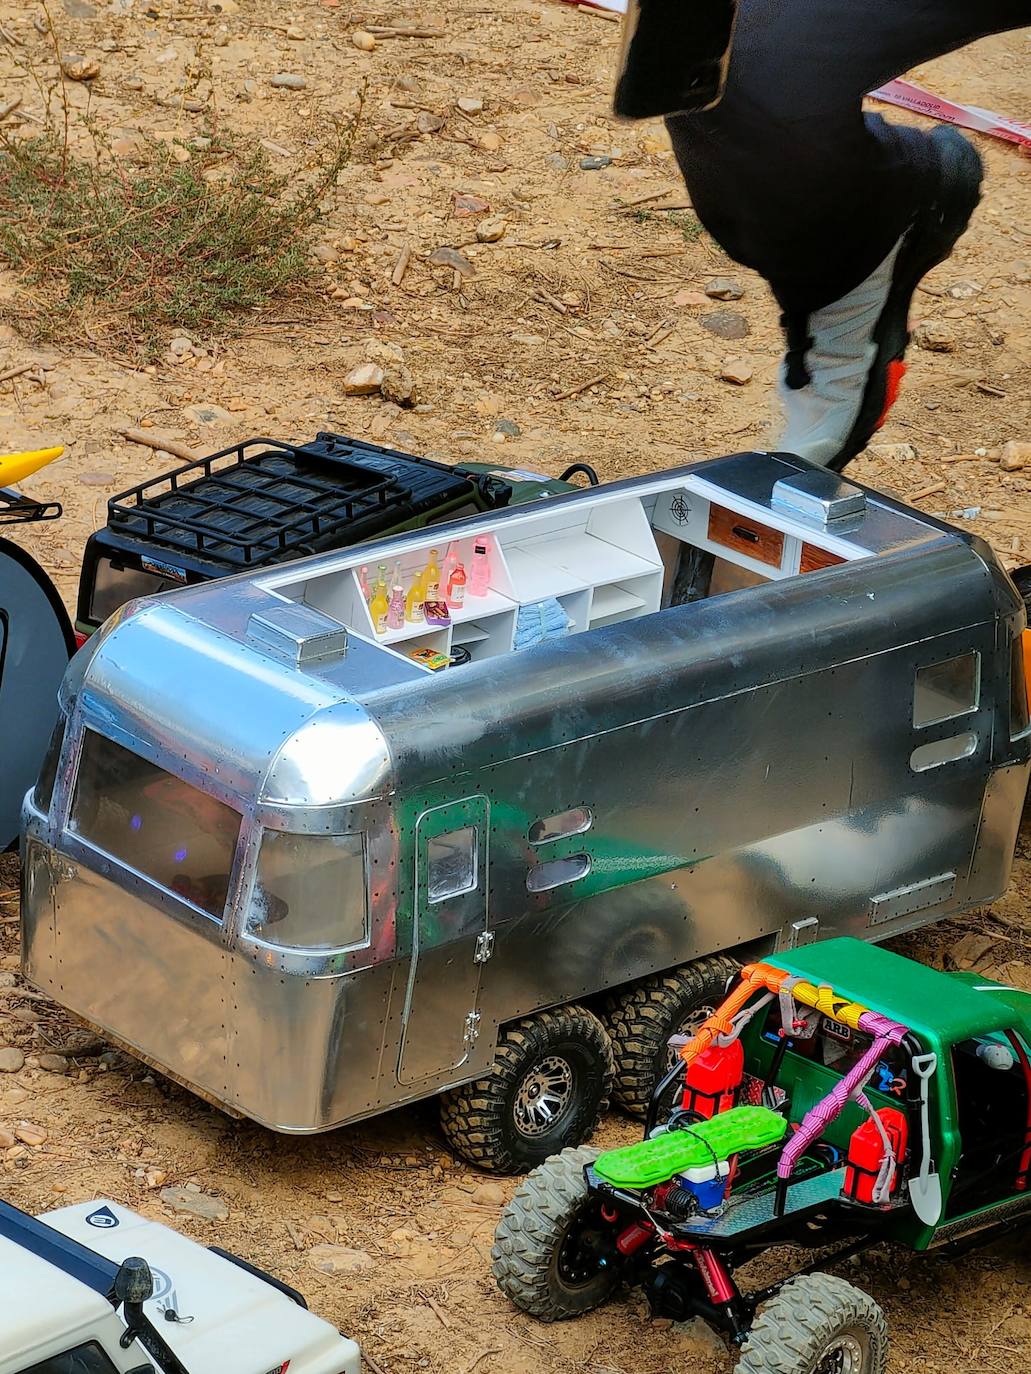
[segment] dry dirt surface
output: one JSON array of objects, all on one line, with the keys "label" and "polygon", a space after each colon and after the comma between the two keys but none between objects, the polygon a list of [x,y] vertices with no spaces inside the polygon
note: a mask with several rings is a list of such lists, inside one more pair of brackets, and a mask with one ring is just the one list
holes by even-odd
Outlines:
[{"label": "dry dirt surface", "polygon": [[[113,493],[171,466],[168,457],[118,437],[134,425],[205,452],[256,433],[297,440],[325,427],[452,460],[480,458],[556,473],[575,459],[594,463],[604,480],[762,444],[771,419],[768,396],[779,358],[776,313],[759,279],[729,263],[682,206],[685,197],[660,125],[617,125],[607,112],[616,25],[552,0],[497,0],[496,5],[364,9],[339,0],[152,0],[52,0],[52,20],[65,50],[98,62],[98,77],[67,85],[73,108],[90,112],[131,168],[136,136],[199,137],[211,116],[262,139],[282,172],[301,167],[319,121],[348,116],[367,81],[363,126],[316,237],[320,275],[315,308],[289,302],[248,322],[235,339],[196,337],[146,370],[82,346],[35,348],[0,323],[0,373],[30,362],[35,369],[0,385],[0,450],[64,443],[67,458],[25,484],[29,492],[64,502],[65,519],[21,533],[72,605],[82,547]],[[25,1053],[24,1067],[0,1076],[0,1191],[30,1211],[105,1194],[238,1252],[306,1291],[314,1308],[361,1341],[373,1372],[636,1374],[727,1369],[723,1348],[705,1332],[652,1321],[633,1298],[577,1322],[543,1328],[508,1307],[489,1278],[490,1235],[514,1183],[482,1179],[447,1157],[428,1104],[322,1138],[290,1141],[227,1119],[120,1054],[110,1053],[17,982],[17,863],[0,866],[0,1044]],[[988,174],[986,199],[954,257],[929,277],[915,304],[947,351],[914,348],[904,396],[877,444],[850,471],[983,534],[1013,563],[1031,561],[1031,478],[996,461],[1004,443],[1031,439],[1031,188],[1028,163],[1012,148],[981,138]],[[894,1334],[891,1370],[927,1373],[1027,1368],[1031,1344],[1027,1255],[1017,1243],[947,1263],[877,1253],[844,1269],[885,1304]],[[937,963],[948,957],[1029,979],[1031,864],[1020,853],[1014,888],[999,904],[909,946]],[[914,73],[917,80],[951,97],[1028,118],[1027,33],[991,40]],[[0,0],[0,108],[21,97],[3,128],[27,134],[42,107],[25,65],[53,70],[34,0]],[[343,378],[358,362],[401,359],[414,377],[417,405],[343,395]],[[223,1222],[171,1216],[160,1189],[193,1185],[226,1204]],[[428,37],[381,36],[369,52],[353,45],[355,28],[419,25]],[[328,1276],[313,1264],[321,1244],[349,1246],[352,1271]],[[635,1127],[613,1115],[601,1133],[604,1143],[633,1139]],[[20,284],[0,268],[0,317]],[[466,268],[429,260],[441,247],[461,252]],[[300,90],[270,84],[277,73],[304,78]]]}]

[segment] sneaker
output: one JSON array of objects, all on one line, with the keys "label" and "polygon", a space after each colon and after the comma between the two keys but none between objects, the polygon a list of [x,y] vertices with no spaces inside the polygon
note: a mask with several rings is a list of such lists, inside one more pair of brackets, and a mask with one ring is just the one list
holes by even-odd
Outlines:
[{"label": "sneaker", "polygon": [[941,178],[938,196],[919,210],[912,224],[879,267],[851,293],[810,315],[785,315],[782,320],[787,346],[779,387],[786,414],[786,427],[776,447],[839,471],[861,451],[884,422],[897,397],[905,369],[904,359],[909,340],[908,317],[911,299],[920,281],[933,267],[945,260],[966,228],[979,199],[983,169],[980,156],[968,140],[947,125],[929,134],[940,162]]}]

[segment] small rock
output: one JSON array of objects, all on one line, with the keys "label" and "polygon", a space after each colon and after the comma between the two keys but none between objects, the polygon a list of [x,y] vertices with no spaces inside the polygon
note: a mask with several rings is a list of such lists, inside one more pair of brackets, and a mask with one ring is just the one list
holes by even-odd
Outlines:
[{"label": "small rock", "polygon": [[333,245],[326,243],[319,243],[313,249],[313,256],[319,261],[327,264],[334,262],[338,259],[339,255]]},{"label": "small rock", "polygon": [[136,92],[143,91],[145,84],[143,78],[139,76],[134,75],[126,78],[124,82],[126,89]]},{"label": "small rock", "polygon": [[97,10],[85,0],[62,0],[63,9],[72,17],[78,19],[92,19],[96,17]]},{"label": "small rock", "polygon": [[190,1215],[211,1221],[224,1221],[230,1216],[229,1208],[219,1199],[188,1187],[168,1187],[161,1190],[160,1199],[177,1213]]},{"label": "small rock", "polygon": [[883,461],[892,462],[909,463],[915,461],[918,457],[918,450],[910,443],[881,443],[868,446],[867,453]]},{"label": "small rock", "polygon": [[475,269],[473,265],[465,255],[453,247],[447,246],[441,246],[434,250],[429,256],[428,260],[431,265],[449,267],[463,276],[470,277],[475,276]]},{"label": "small rock", "polygon": [[0,1150],[5,1151],[16,1147],[16,1138],[12,1131],[0,1126]]},{"label": "small rock", "polygon": [[183,414],[195,423],[202,425],[214,425],[234,422],[230,412],[219,406],[205,403],[186,407]]},{"label": "small rock", "polygon": [[274,88],[298,91],[307,89],[307,81],[304,75],[288,73],[278,73],[270,78],[269,84]]},{"label": "small rock", "polygon": [[61,65],[62,72],[69,80],[86,83],[96,79],[100,72],[100,65],[97,60],[88,58],[78,54],[67,54]]},{"label": "small rock", "polygon": [[562,172],[568,170],[570,165],[568,159],[559,153],[549,153],[544,160],[546,165],[554,170]]},{"label": "small rock", "polygon": [[178,336],[173,338],[169,346],[169,351],[174,355],[179,356],[183,356],[191,352],[193,347],[192,341],[187,336]]},{"label": "small rock", "polygon": [[581,158],[579,164],[580,169],[587,171],[601,170],[611,165],[613,160],[611,156],[605,155],[595,155]]},{"label": "small rock", "polygon": [[453,212],[457,218],[486,213],[490,208],[489,202],[479,196],[469,193],[455,193],[453,197]]},{"label": "small rock", "polygon": [[89,486],[109,486],[115,483],[117,477],[113,473],[101,471],[92,471],[80,474],[78,480],[81,484]]},{"label": "small rock", "polygon": [[522,432],[519,426],[513,421],[505,418],[501,418],[496,421],[495,427],[495,432],[505,435],[507,437],[519,437]]},{"label": "small rock", "polygon": [[723,366],[720,374],[721,380],[737,385],[746,385],[752,378],[755,369],[744,359],[732,359]]},{"label": "small rock", "polygon": [[487,130],[478,136],[476,142],[476,146],[484,151],[493,152],[498,151],[502,145],[502,140],[500,135],[494,130]]},{"label": "small rock", "polygon": [[183,107],[187,112],[198,113],[206,109],[206,103],[199,99],[191,97],[183,100]]},{"label": "small rock", "polygon": [[12,1047],[0,1048],[0,1073],[16,1073],[21,1071],[25,1064],[25,1055],[20,1049]]},{"label": "small rock", "polygon": [[502,219],[488,219],[480,222],[476,228],[476,237],[479,242],[488,243],[493,243],[502,239],[506,231],[506,222]]},{"label": "small rock", "polygon": [[703,328],[721,338],[727,340],[736,340],[746,337],[750,332],[750,327],[745,317],[738,313],[729,311],[718,311],[700,317],[699,321]]},{"label": "small rock", "polygon": [[371,395],[379,392],[384,380],[384,370],[375,363],[364,363],[351,369],[344,378],[342,386],[344,395],[359,396]]},{"label": "small rock", "polygon": [[39,1057],[39,1064],[40,1068],[47,1072],[58,1074],[66,1074],[68,1070],[68,1061],[63,1055],[53,1054],[44,1054]]},{"label": "small rock", "polygon": [[674,294],[671,300],[672,305],[678,307],[707,305],[710,298],[703,292],[690,289],[682,289]]},{"label": "small rock", "polygon": [[417,398],[416,384],[411,370],[403,364],[398,363],[386,368],[381,374],[380,391],[385,400],[393,402],[400,406],[410,407],[415,405]]},{"label": "small rock", "polygon": [[169,45],[155,56],[153,60],[158,65],[167,65],[173,63],[178,59],[179,55],[178,51],[174,45]]},{"label": "small rock", "polygon": [[16,1139],[25,1145],[35,1148],[45,1143],[48,1138],[48,1133],[45,1128],[38,1126],[26,1121],[21,1121],[15,1129]]},{"label": "small rock", "polygon": [[951,297],[957,299],[969,299],[978,295],[983,291],[983,287],[975,281],[961,280],[949,287],[947,293]]},{"label": "small rock", "polygon": [[482,98],[476,97],[459,97],[456,102],[457,108],[464,113],[470,115],[482,113],[484,106],[484,102]]},{"label": "small rock", "polygon": [[443,126],[445,121],[442,117],[431,112],[423,111],[417,117],[416,126],[419,133],[428,135],[439,131]]},{"label": "small rock", "polygon": [[307,1252],[306,1259],[310,1266],[320,1272],[332,1275],[365,1273],[377,1265],[373,1257],[366,1252],[349,1247],[332,1244],[321,1244],[313,1247]]},{"label": "small rock", "polygon": [[503,1206],[506,1200],[505,1190],[499,1184],[491,1182],[484,1182],[477,1186],[471,1195],[471,1201],[478,1204],[492,1206]]},{"label": "small rock", "polygon": [[988,954],[993,951],[996,942],[990,937],[968,932],[952,944],[946,953],[946,961],[957,970],[968,971],[981,965]]},{"label": "small rock", "polygon": [[720,276],[712,279],[706,284],[704,289],[707,297],[723,301],[740,300],[744,294],[744,287],[734,279]]},{"label": "small rock", "polygon": [[377,40],[373,35],[361,29],[356,29],[351,35],[350,39],[352,46],[361,51],[370,52],[374,50],[377,46]]},{"label": "small rock", "polygon": [[286,38],[290,41],[300,42],[304,40],[305,36],[303,28],[295,24],[291,24],[286,27]]},{"label": "small rock", "polygon": [[999,458],[999,467],[1006,471],[1014,471],[1022,469],[1031,464],[1031,443],[1019,441],[1009,441],[1003,445]]},{"label": "small rock", "polygon": [[925,320],[918,324],[913,332],[913,338],[918,347],[926,351],[943,352],[954,352],[957,346],[954,329],[950,324],[939,320]]},{"label": "small rock", "polygon": [[7,969],[0,969],[0,989],[9,989],[17,986],[17,975],[13,970]]}]

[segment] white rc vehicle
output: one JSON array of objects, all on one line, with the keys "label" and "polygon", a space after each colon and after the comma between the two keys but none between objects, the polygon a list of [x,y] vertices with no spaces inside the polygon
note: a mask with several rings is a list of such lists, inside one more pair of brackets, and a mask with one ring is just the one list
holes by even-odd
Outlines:
[{"label": "white rc vehicle", "polygon": [[303,1297],[282,1283],[224,1251],[206,1248],[113,1202],[93,1202],[55,1210],[38,1220],[0,1201],[0,1374],[288,1374],[361,1374],[359,1346],[307,1310]]}]

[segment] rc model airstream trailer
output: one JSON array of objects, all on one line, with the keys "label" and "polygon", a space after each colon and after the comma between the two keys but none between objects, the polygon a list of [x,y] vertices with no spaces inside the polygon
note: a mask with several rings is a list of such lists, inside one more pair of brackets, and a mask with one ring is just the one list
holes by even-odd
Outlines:
[{"label": "rc model airstream trailer", "polygon": [[[511,508],[129,604],[75,658],[62,688],[62,724],[24,815],[24,964],[28,980],[139,1057],[226,1110],[289,1133],[319,1132],[439,1093],[446,1136],[469,1161],[500,1171],[520,1171],[589,1135],[609,1094],[640,1114],[667,1065],[667,1038],[719,1004],[734,957],[753,957],[841,934],[880,940],[993,898],[1006,886],[1030,760],[1020,596],[983,542],[787,455],[743,454]],[[405,580],[427,562],[430,548],[468,567],[487,548],[489,580],[436,624],[404,622],[376,633],[359,566],[394,565]]]}]

